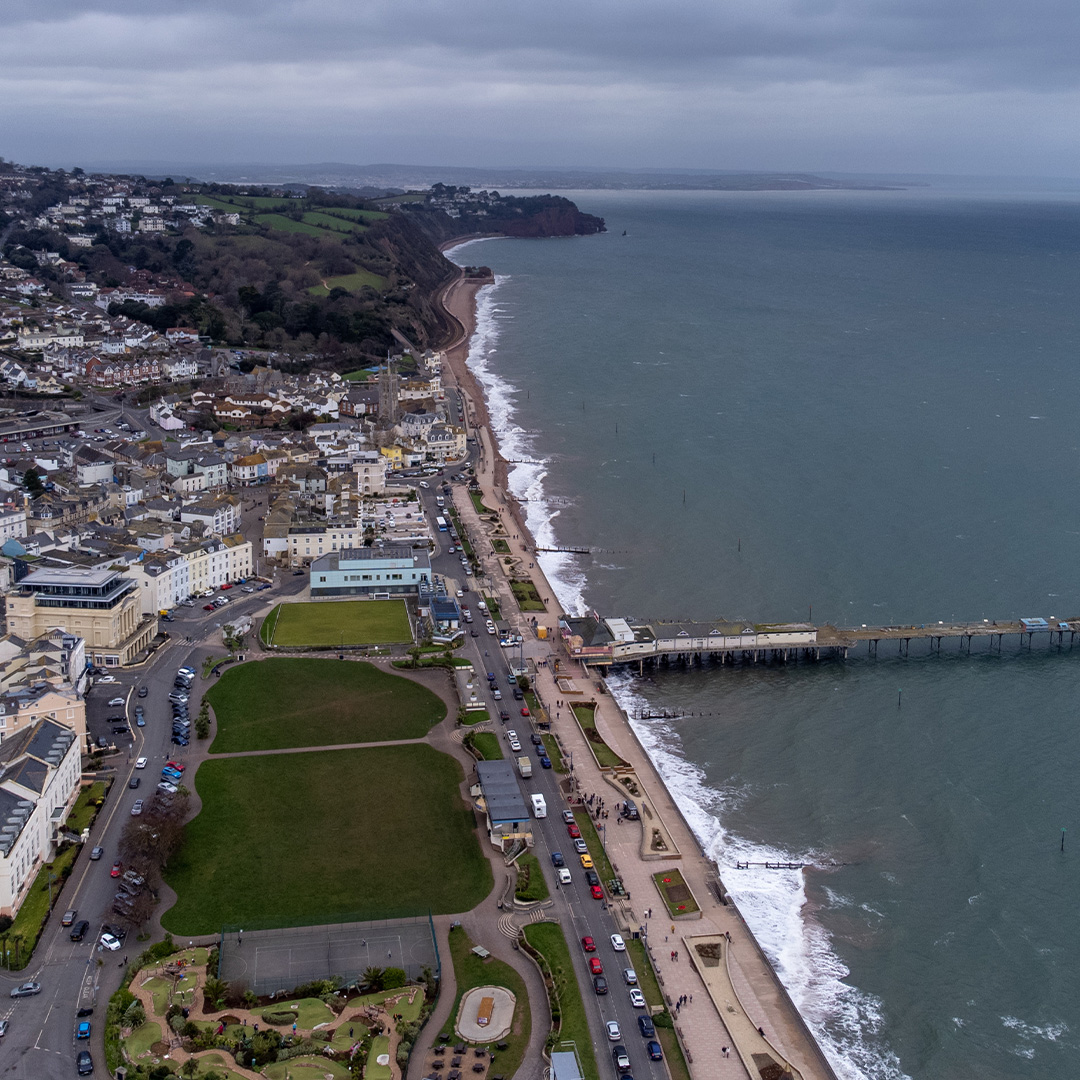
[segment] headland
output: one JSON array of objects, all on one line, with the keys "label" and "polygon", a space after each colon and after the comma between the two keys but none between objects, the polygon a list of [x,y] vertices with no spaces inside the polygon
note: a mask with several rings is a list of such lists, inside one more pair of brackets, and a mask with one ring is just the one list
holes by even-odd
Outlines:
[{"label": "headland", "polygon": [[[536,560],[536,546],[521,506],[509,488],[508,467],[492,431],[483,390],[468,364],[470,341],[476,328],[476,294],[494,278],[468,277],[462,271],[438,296],[456,330],[444,349],[450,378],[462,395],[468,432],[476,447],[476,473],[481,505],[492,512],[482,516],[470,499],[460,500],[458,510],[476,539],[496,527],[519,577],[527,575],[546,609],[534,619],[519,614],[501,559],[485,556],[504,616],[516,622],[525,640],[524,653],[532,662],[534,689],[565,753],[573,754],[570,800],[592,797],[613,805],[634,785],[649,823],[609,819],[602,828],[607,855],[627,894],[612,903],[612,911],[628,932],[642,930],[693,1077],[795,1077],[835,1080],[833,1070],[725,888],[715,863],[707,856],[619,706],[598,675],[559,651],[557,629],[563,609]],[[666,909],[654,875],[670,865],[677,869],[700,909],[682,916]],[[597,735],[625,764],[625,769],[602,768],[571,708],[577,702],[590,705]],[[660,833],[660,851],[650,850],[649,837]]]}]

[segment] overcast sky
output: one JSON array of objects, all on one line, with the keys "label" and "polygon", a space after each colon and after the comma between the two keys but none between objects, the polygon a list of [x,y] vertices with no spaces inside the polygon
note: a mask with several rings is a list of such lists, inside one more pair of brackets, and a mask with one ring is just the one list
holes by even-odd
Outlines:
[{"label": "overcast sky", "polygon": [[345,162],[468,165],[547,165],[1080,176],[1079,5],[1073,0],[391,0],[7,0],[0,5],[0,154],[21,162],[71,166],[86,161],[269,163]]}]

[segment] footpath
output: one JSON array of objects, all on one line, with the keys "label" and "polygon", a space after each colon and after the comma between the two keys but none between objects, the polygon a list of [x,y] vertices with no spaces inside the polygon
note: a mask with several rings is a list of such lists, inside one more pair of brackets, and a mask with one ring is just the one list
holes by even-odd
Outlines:
[{"label": "footpath", "polygon": [[[478,453],[477,474],[483,506],[492,512],[481,516],[465,489],[454,489],[455,506],[499,603],[503,617],[517,628],[525,641],[524,654],[534,672],[534,688],[565,755],[573,754],[573,799],[591,795],[611,810],[607,819],[600,818],[607,855],[627,895],[610,903],[625,932],[646,931],[645,938],[693,1077],[752,1078],[789,1075],[804,1080],[836,1080],[834,1073],[734,904],[726,897],[715,865],[704,853],[621,710],[598,677],[560,651],[557,625],[562,610],[536,562],[534,546],[515,497],[505,489],[506,467],[493,445],[482,395],[466,365],[467,347],[462,344],[447,353],[450,370],[464,399]],[[601,770],[569,707],[568,684],[556,685],[555,661],[559,679],[572,679],[577,701],[595,702],[595,725],[602,740],[630,765],[643,811],[640,821],[620,821],[613,807],[628,795],[609,770]],[[678,869],[701,910],[671,919],[653,877],[654,872]],[[538,626],[546,628],[547,640],[539,639],[530,616],[521,615],[509,585],[508,574],[531,580],[547,610],[534,613]],[[509,550],[496,554],[490,540],[496,536]],[[457,315],[467,324],[468,318],[458,297]],[[654,850],[654,837],[660,834],[662,850]]]}]

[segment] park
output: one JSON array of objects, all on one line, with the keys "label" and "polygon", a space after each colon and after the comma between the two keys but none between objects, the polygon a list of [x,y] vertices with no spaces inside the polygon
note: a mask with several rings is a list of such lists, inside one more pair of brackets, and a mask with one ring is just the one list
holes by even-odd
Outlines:
[{"label": "park", "polygon": [[362,600],[358,601],[324,600],[323,601],[281,604],[274,608],[264,621],[261,632],[264,644],[278,648],[332,648],[412,643],[412,632],[408,611],[403,600]]}]

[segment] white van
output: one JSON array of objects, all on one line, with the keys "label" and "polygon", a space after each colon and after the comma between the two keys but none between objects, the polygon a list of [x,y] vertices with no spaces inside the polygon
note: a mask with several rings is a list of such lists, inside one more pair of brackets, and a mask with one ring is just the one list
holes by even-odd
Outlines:
[{"label": "white van", "polygon": [[532,794],[531,799],[534,816],[539,819],[547,816],[547,811],[546,802],[543,795],[539,794]]}]

